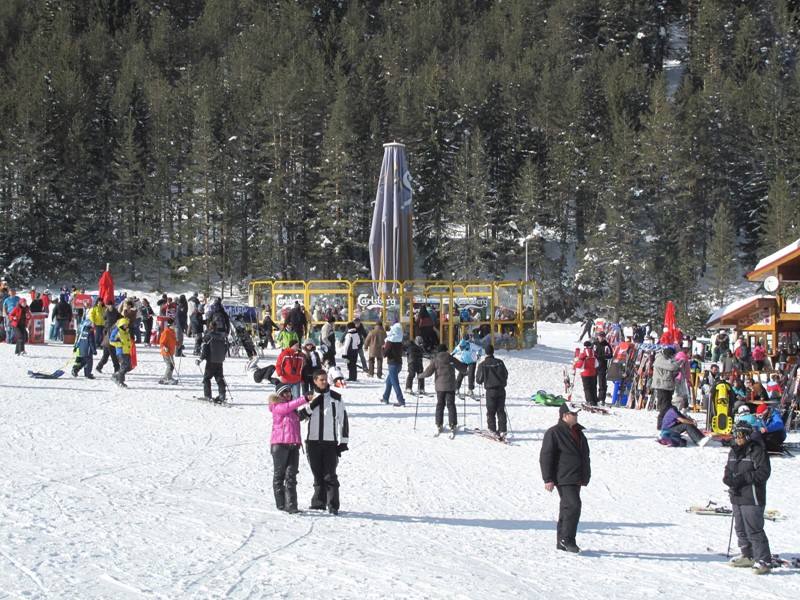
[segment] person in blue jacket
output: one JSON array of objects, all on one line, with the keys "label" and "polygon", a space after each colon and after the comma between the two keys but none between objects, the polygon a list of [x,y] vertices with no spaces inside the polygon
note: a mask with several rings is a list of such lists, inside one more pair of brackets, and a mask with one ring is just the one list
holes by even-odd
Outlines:
[{"label": "person in blue jacket", "polygon": [[84,318],[80,325],[77,338],[74,347],[74,352],[75,360],[71,371],[73,378],[77,376],[81,368],[83,368],[85,377],[89,379],[95,379],[92,373],[93,361],[93,357],[96,353],[97,349],[96,342],[96,336],[93,330],[93,325],[92,320],[88,318]]},{"label": "person in blue jacket", "polygon": [[[468,379],[468,390],[466,395],[474,399],[475,375],[478,361],[483,354],[483,348],[469,342],[468,340],[463,339],[451,355],[467,366],[466,371],[461,372],[457,375],[456,384],[457,390],[460,390],[465,374]],[[459,396],[463,398],[463,394],[459,392]]]}]

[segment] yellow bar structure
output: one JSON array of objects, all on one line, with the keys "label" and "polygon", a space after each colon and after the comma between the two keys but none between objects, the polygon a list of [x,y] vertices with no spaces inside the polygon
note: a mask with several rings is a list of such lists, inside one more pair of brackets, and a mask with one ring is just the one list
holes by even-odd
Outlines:
[{"label": "yellow bar structure", "polygon": [[[533,348],[538,342],[537,322],[536,285],[530,281],[456,281],[434,280],[383,281],[371,280],[318,280],[302,281],[262,280],[249,283],[248,303],[260,310],[269,307],[275,323],[282,323],[297,300],[304,306],[312,332],[319,332],[328,314],[333,314],[337,329],[341,330],[345,324],[357,317],[368,327],[381,320],[387,326],[396,321],[402,324],[405,335],[412,338],[420,334],[414,315],[423,306],[434,309],[436,315],[435,326],[440,340],[451,348],[467,335],[484,344],[493,343],[497,348],[514,349]],[[470,316],[469,321],[462,321],[461,314]],[[375,290],[384,290],[376,295]]]}]

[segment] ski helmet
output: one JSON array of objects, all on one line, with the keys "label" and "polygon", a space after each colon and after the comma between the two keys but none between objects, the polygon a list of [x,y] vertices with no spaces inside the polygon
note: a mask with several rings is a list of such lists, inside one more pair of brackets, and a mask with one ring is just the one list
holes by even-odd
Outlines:
[{"label": "ski helmet", "polygon": [[752,425],[745,421],[740,421],[736,422],[733,432],[734,437],[744,437],[745,440],[750,441],[754,431]]}]

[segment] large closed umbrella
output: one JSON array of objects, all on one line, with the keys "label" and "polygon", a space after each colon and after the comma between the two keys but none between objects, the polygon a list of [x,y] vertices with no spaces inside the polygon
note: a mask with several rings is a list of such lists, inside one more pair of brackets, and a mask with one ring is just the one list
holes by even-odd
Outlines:
[{"label": "large closed umbrella", "polygon": [[114,303],[114,284],[113,277],[109,269],[109,265],[107,262],[106,269],[99,279],[98,286],[99,291],[98,294],[106,306]]},{"label": "large closed umbrella", "polygon": [[[412,199],[412,188],[405,155],[405,148],[403,144],[393,142],[384,144],[384,155],[376,197],[369,243],[369,249],[372,279],[382,281],[391,280],[404,281],[413,278]],[[376,285],[376,293],[387,292],[393,293],[397,291],[392,284]]]},{"label": "large closed umbrella", "polygon": [[[668,344],[675,343],[676,339],[676,334],[675,307],[673,301],[668,301],[665,312],[664,323],[664,331],[662,336],[662,344]],[[670,341],[663,341],[665,339]]]}]

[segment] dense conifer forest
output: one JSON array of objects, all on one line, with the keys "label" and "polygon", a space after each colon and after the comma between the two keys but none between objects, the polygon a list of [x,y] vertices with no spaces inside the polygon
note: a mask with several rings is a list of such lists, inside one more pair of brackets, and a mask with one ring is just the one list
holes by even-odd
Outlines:
[{"label": "dense conifer forest", "polygon": [[112,262],[118,272],[162,286],[188,281],[242,281],[252,278],[368,278],[367,242],[384,141],[404,142],[414,185],[416,261],[421,274],[433,278],[504,278],[524,272],[523,237],[528,237],[529,270],[539,287],[540,312],[590,310],[636,318],[660,315],[667,299],[674,300],[681,316],[701,319],[757,259],[800,237],[798,190],[800,183],[800,74],[797,0],[5,0],[0,3],[0,268],[10,279],[82,277]]}]

